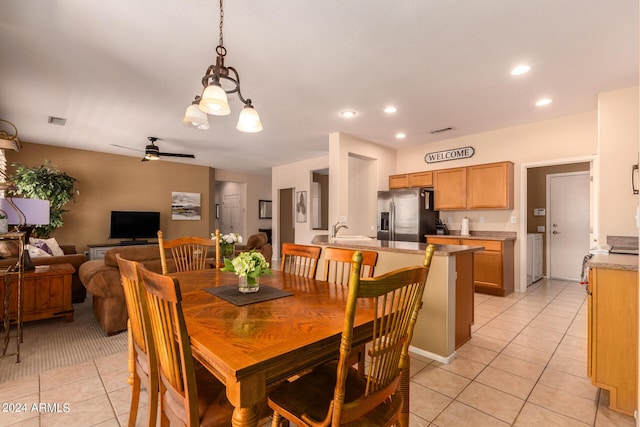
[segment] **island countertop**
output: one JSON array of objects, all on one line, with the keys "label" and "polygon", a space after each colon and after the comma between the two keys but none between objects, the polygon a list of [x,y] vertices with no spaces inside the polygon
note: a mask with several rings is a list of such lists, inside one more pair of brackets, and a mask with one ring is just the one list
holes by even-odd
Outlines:
[{"label": "island countertop", "polygon": [[500,241],[516,240],[518,234],[514,232],[485,231],[474,231],[472,230],[468,236],[464,236],[460,234],[460,230],[451,230],[449,235],[444,235],[426,235],[427,239],[431,237],[434,238],[453,238],[469,240],[502,240]]},{"label": "island countertop", "polygon": [[[342,247],[354,249],[371,250],[401,253],[423,254],[428,244],[419,242],[387,241],[372,239],[365,239],[361,238],[350,240],[344,237],[340,237],[337,239],[332,239],[326,235],[317,235],[312,239],[312,244],[316,245],[327,246]],[[434,244],[435,251],[433,255],[440,256],[449,256],[478,251],[483,249],[483,246],[448,245]]]},{"label": "island countertop", "polygon": [[592,256],[590,260],[587,261],[587,266],[591,268],[600,268],[616,270],[638,271],[638,262],[639,264],[638,256],[634,255],[618,254],[598,254]]}]

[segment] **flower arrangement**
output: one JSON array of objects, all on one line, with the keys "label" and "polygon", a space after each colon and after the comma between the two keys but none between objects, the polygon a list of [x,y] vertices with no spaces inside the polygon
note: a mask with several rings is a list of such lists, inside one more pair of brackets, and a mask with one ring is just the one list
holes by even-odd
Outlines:
[{"label": "flower arrangement", "polygon": [[232,260],[224,259],[225,265],[221,270],[222,271],[235,272],[236,275],[246,278],[247,284],[254,287],[257,283],[256,279],[265,274],[272,274],[269,264],[262,253],[251,250],[247,252],[242,252]]},{"label": "flower arrangement", "polygon": [[[233,255],[234,249],[234,244],[243,242],[242,236],[237,233],[228,233],[220,236],[220,243],[222,257],[229,258]],[[211,233],[211,239],[213,240],[217,239],[215,233]]]}]

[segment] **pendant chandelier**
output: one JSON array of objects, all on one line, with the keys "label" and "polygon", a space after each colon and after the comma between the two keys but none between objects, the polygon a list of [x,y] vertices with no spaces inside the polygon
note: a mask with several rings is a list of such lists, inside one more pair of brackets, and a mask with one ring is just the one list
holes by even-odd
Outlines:
[{"label": "pendant chandelier", "polygon": [[216,48],[216,60],[215,65],[210,65],[202,79],[203,91],[201,95],[196,96],[192,103],[187,109],[182,123],[195,128],[203,130],[209,129],[208,115],[221,116],[227,115],[231,112],[228,101],[227,94],[235,93],[244,105],[240,113],[236,127],[240,132],[253,133],[262,131],[263,127],[257,112],[253,107],[251,99],[245,99],[242,95],[240,89],[240,79],[238,73],[234,67],[228,67],[224,65],[224,59],[226,55],[226,50],[223,45],[223,22],[224,18],[223,5],[223,0],[220,0],[219,44]]}]

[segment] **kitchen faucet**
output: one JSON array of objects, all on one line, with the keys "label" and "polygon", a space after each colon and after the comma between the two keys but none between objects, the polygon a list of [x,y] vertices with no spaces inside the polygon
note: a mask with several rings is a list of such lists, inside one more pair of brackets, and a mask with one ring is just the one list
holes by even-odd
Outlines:
[{"label": "kitchen faucet", "polygon": [[339,221],[337,223],[333,224],[332,229],[331,238],[335,238],[337,234],[338,231],[342,228],[348,229],[348,226],[343,224]]}]

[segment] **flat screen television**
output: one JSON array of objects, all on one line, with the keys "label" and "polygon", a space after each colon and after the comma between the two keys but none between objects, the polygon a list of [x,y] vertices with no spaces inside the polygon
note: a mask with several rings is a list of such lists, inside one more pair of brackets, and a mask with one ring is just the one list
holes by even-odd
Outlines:
[{"label": "flat screen television", "polygon": [[158,230],[160,229],[160,212],[126,211],[111,211],[110,235],[109,239],[141,239],[156,238]]}]

